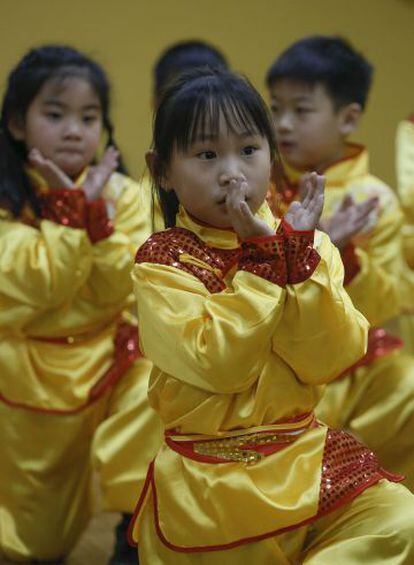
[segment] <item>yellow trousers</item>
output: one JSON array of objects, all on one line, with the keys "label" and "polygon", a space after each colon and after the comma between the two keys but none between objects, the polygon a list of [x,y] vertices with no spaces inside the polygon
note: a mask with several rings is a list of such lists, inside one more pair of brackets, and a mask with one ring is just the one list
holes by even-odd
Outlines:
[{"label": "yellow trousers", "polygon": [[371,448],[377,455],[382,465],[386,470],[406,475],[405,485],[414,492],[414,357],[396,351],[327,385],[323,396],[316,409],[316,416],[331,427],[346,429]]},{"label": "yellow trousers", "polygon": [[106,392],[104,396],[84,410],[74,414],[59,415],[16,408],[0,402],[0,486],[0,551],[11,559],[26,560],[49,560],[59,558],[68,554],[84,529],[94,509],[91,480],[94,463],[101,475],[106,509],[130,512],[138,496],[150,461],[158,449],[161,438],[161,426],[157,416],[148,405],[146,393],[151,365],[144,359],[138,359],[113,389]]},{"label": "yellow trousers", "polygon": [[[141,565],[240,565],[244,564],[277,565],[299,564],[314,565],[377,565],[382,562],[387,565],[414,564],[414,497],[404,486],[384,480],[366,490],[350,503],[307,526],[301,527],[279,536],[221,551],[193,553],[184,553],[173,551],[161,542],[155,531],[152,504],[147,504],[144,512],[139,547],[139,557]],[[246,520],[254,520],[254,516],[245,516]]]}]

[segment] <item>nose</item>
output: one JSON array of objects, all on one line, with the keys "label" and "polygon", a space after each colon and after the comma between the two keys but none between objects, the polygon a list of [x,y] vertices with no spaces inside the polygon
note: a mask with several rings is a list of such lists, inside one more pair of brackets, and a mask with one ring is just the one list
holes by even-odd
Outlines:
[{"label": "nose", "polygon": [[293,127],[292,117],[290,113],[288,112],[283,112],[278,115],[277,118],[274,119],[276,130],[279,133],[288,132],[292,131]]},{"label": "nose", "polygon": [[236,159],[229,159],[223,162],[219,174],[219,186],[226,186],[233,180],[241,181],[245,181],[246,179],[239,166]]},{"label": "nose", "polygon": [[82,126],[80,120],[74,119],[74,118],[68,120],[65,125],[64,136],[69,139],[80,139],[82,136]]}]

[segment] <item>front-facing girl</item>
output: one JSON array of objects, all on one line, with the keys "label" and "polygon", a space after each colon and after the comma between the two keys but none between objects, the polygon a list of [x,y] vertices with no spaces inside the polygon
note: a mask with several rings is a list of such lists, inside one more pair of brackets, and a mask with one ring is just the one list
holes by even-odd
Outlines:
[{"label": "front-facing girl", "polygon": [[333,379],[363,354],[366,343],[367,322],[354,308],[342,287],[343,271],[338,253],[324,234],[315,231],[323,206],[323,179],[312,173],[304,182],[303,202],[293,204],[275,231],[257,215],[266,195],[275,148],[271,125],[263,101],[247,81],[229,72],[197,72],[184,76],[166,90],[155,117],[152,171],[170,229],[152,236],[137,252],[134,274],[142,349],[155,365],[150,379],[149,400],[164,420],[165,442],[150,468],[138,505],[133,536],[139,540],[141,562],[151,564],[212,563],[216,564],[267,563],[402,563],[414,558],[413,537],[414,498],[405,488],[392,482],[397,479],[379,468],[375,455],[353,437],[315,421],[313,411],[321,394],[321,385]]},{"label": "front-facing girl", "polygon": [[91,513],[91,444],[104,489],[105,508],[128,513],[141,475],[143,481],[160,426],[145,397],[151,363],[138,355],[136,327],[128,322],[129,298],[132,292],[130,273],[135,249],[151,232],[150,202],[146,202],[136,183],[114,170],[118,163],[118,152],[110,146],[99,161],[101,145],[113,143],[109,107],[110,87],[104,71],[97,63],[68,46],[45,46],[29,51],[11,72],[2,106],[0,140],[0,551],[11,558],[43,561],[65,557],[75,544]]}]

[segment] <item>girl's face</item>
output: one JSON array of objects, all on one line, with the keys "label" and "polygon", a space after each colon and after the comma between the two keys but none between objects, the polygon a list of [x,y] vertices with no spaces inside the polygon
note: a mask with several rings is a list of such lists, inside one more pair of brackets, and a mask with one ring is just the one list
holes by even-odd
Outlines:
[{"label": "girl's face", "polygon": [[230,132],[223,116],[220,116],[217,136],[207,131],[200,135],[186,151],[174,150],[164,183],[166,190],[174,190],[180,202],[189,213],[203,222],[216,227],[226,228],[231,226],[226,206],[226,199],[231,179],[237,179],[247,183],[246,200],[253,214],[257,211],[263,202],[268,188],[271,169],[271,158],[269,144],[266,138],[259,134],[242,131]]},{"label": "girl's face", "polygon": [[68,77],[61,81],[51,80],[46,82],[32,102],[27,111],[24,124],[11,124],[10,129],[15,138],[25,143],[28,151],[34,148],[38,149],[43,156],[51,160],[69,176],[75,179],[94,158],[99,145],[102,131],[102,118],[99,98],[87,80],[80,77]]}]

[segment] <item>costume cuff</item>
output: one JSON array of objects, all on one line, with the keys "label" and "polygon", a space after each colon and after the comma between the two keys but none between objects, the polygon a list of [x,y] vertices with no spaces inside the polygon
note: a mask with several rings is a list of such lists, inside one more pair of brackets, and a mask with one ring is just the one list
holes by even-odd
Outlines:
[{"label": "costume cuff", "polygon": [[40,197],[41,211],[41,217],[43,218],[68,227],[84,229],[86,224],[86,200],[84,192],[79,189],[52,189]]},{"label": "costume cuff", "polygon": [[348,285],[355,277],[359,272],[361,267],[360,266],[359,260],[355,252],[354,244],[350,243],[341,250],[341,256],[343,263],[345,272],[344,281],[344,286]]},{"label": "costume cuff", "polygon": [[287,263],[288,283],[293,284],[303,282],[311,277],[320,261],[320,256],[313,247],[314,239],[314,230],[295,230],[289,223],[282,219],[281,225],[285,238],[286,262]]},{"label": "costume cuff", "polygon": [[239,263],[240,270],[248,271],[282,287],[286,285],[287,280],[287,276],[283,235],[279,233],[275,233],[275,235],[249,238],[242,243],[242,254]]},{"label": "costume cuff", "polygon": [[110,236],[114,231],[113,222],[109,219],[106,204],[104,199],[93,200],[87,203],[87,229],[91,242],[95,243]]}]

